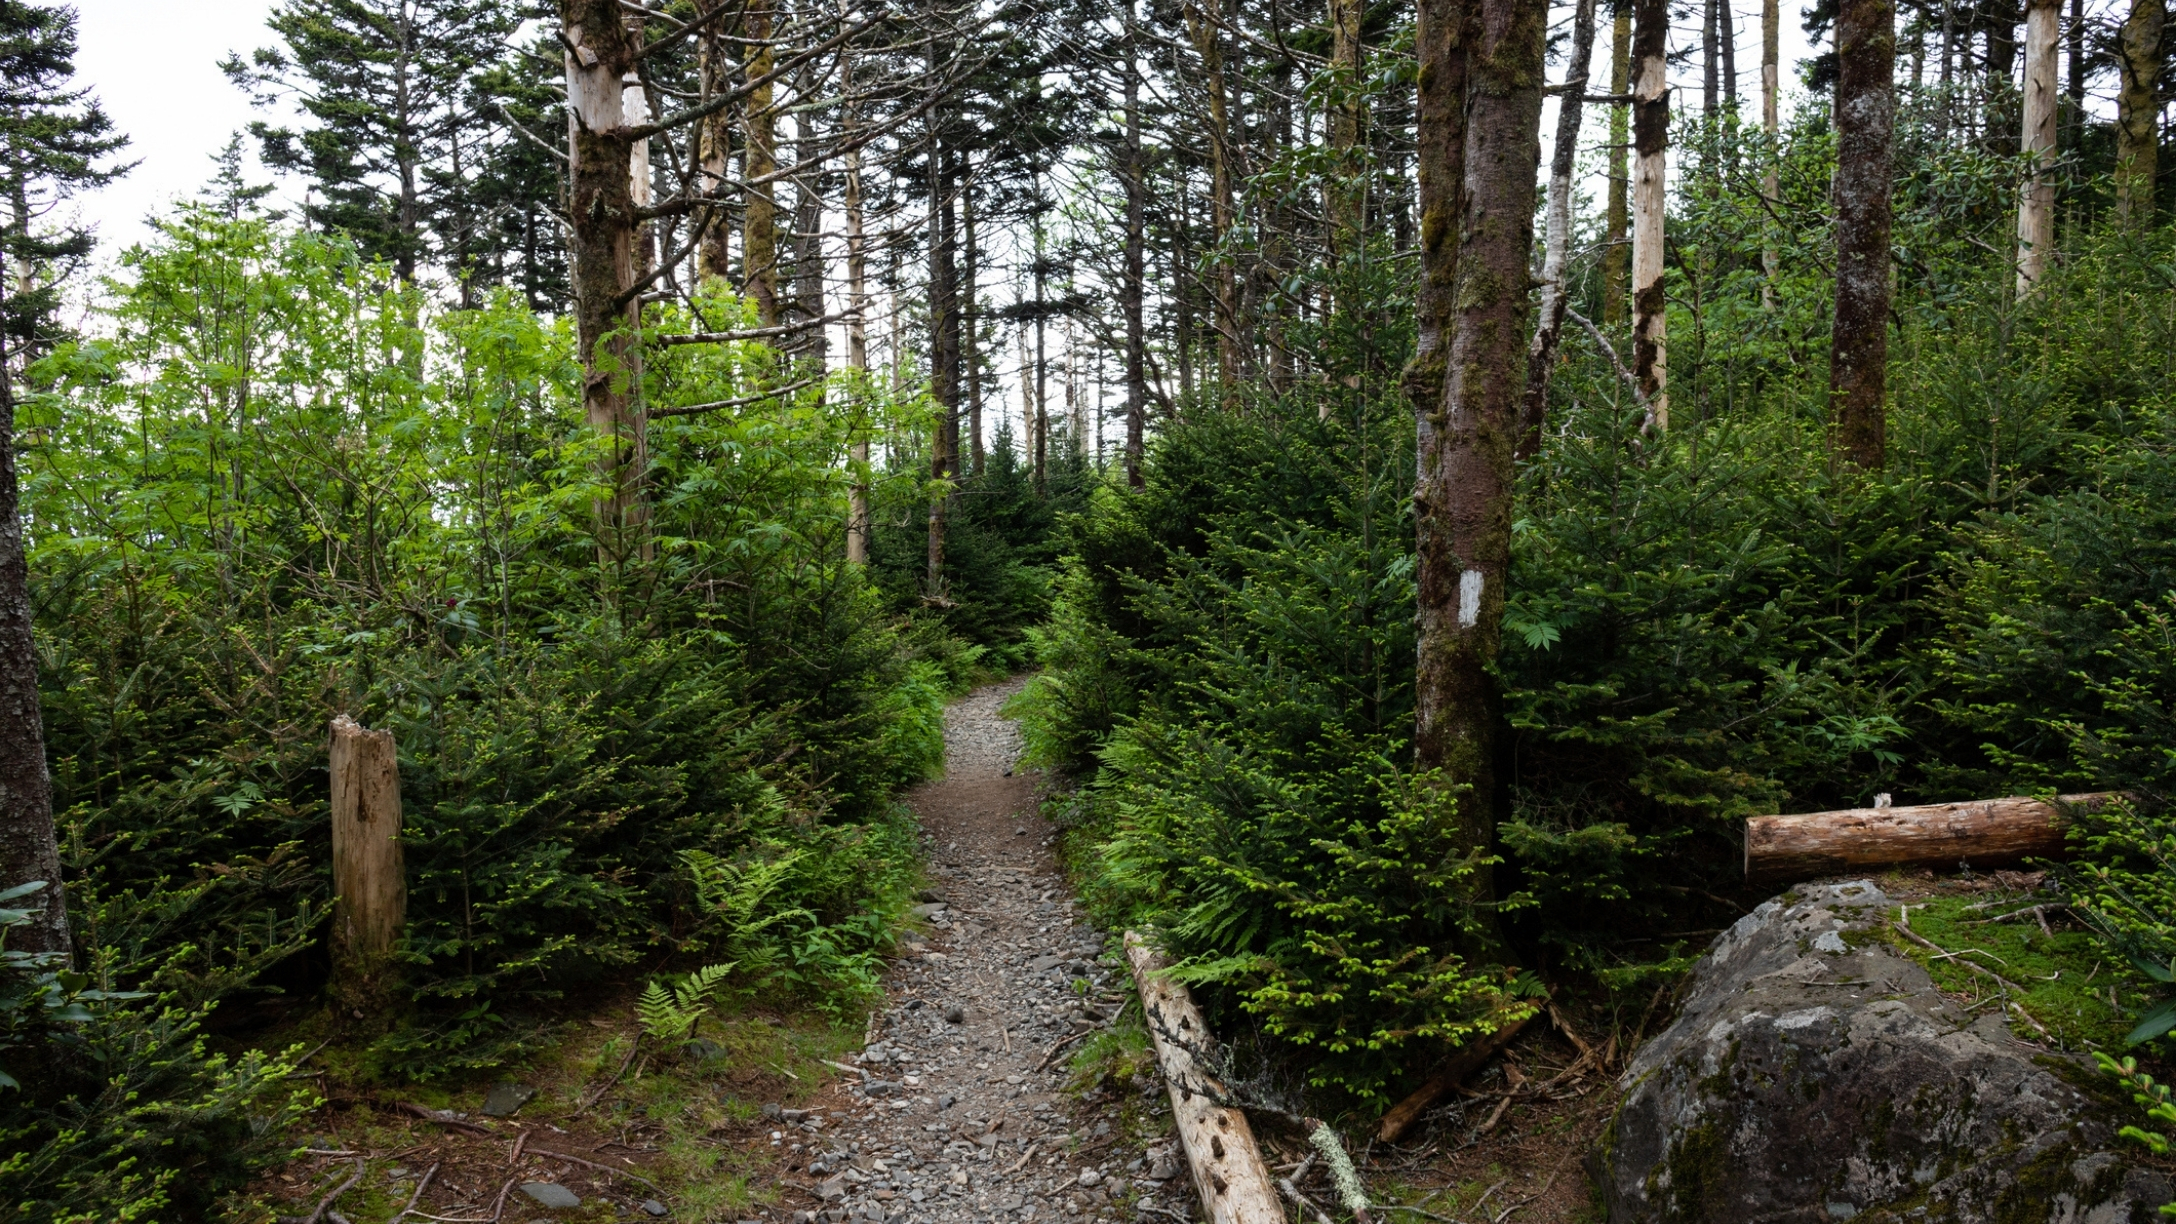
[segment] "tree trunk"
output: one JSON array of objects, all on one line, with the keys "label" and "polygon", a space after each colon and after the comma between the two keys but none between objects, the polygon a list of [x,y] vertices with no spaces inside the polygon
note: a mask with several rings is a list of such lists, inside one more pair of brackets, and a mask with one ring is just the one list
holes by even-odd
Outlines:
[{"label": "tree trunk", "polygon": [[1545,419],[1550,380],[1569,303],[1566,280],[1571,233],[1571,191],[1596,23],[1596,0],[1577,0],[1573,21],[1572,41],[1551,164],[1546,212],[1547,225],[1539,317],[1529,349],[1523,408],[1520,421],[1519,456],[1529,456],[1538,448]]},{"label": "tree trunk", "polygon": [[[861,150],[853,145],[859,133],[855,104],[848,100],[844,135],[850,147],[846,155],[844,197],[847,277],[849,291],[848,364],[853,373],[854,418],[850,455],[853,482],[850,486],[847,561],[859,566],[867,563],[870,525],[867,381],[868,359],[866,317],[868,303]],[[841,95],[852,98],[851,56],[842,57]]]},{"label": "tree trunk", "polygon": [[1633,192],[1632,296],[1634,375],[1649,405],[1649,422],[1655,430],[1668,428],[1666,341],[1665,258],[1666,161],[1669,115],[1666,63],[1668,8],[1664,0],[1634,0],[1634,79],[1632,112],[1636,163]]},{"label": "tree trunk", "polygon": [[1719,94],[1720,49],[1718,35],[1718,10],[1723,0],[1704,0],[1702,14],[1702,121],[1711,128],[1718,114]]},{"label": "tree trunk", "polygon": [[[761,327],[771,328],[783,323],[778,281],[776,183],[770,179],[777,169],[773,87],[767,84],[752,91],[745,102],[745,178],[747,182],[742,243],[744,290],[755,303]],[[772,48],[773,0],[749,0],[742,24],[748,40],[744,55],[744,74],[751,82],[771,72],[775,61]]]},{"label": "tree trunk", "polygon": [[[1739,81],[1735,56],[1735,20],[1730,0],[1718,0],[1718,33],[1721,56],[1721,105],[1726,118],[1735,112],[1739,98]],[[1736,145],[1732,141],[1725,144],[1726,160]]]},{"label": "tree trunk", "polygon": [[[816,113],[804,108],[796,112],[796,204],[794,218],[794,307],[800,323],[812,323],[826,315],[824,258],[822,242],[823,203],[821,193],[823,170]],[[814,361],[814,373],[820,375],[828,369],[828,330],[816,325],[798,337],[797,351]]]},{"label": "tree trunk", "polygon": [[[978,276],[980,259],[974,202],[973,175],[970,170],[960,192],[965,246],[963,290],[960,296],[958,328],[960,360],[963,372],[959,382],[964,388],[969,440],[969,463],[965,470],[979,476],[984,471],[983,394],[978,332],[979,302]],[[955,446],[955,474],[960,470]]]},{"label": "tree trunk", "polygon": [[[31,911],[29,922],[7,933],[9,950],[71,957],[72,945],[51,803],[51,788],[43,737],[25,543],[19,500],[19,483],[13,431],[15,406],[11,372],[0,354],[0,891],[43,880],[45,888],[7,902],[8,907]],[[0,260],[0,302],[6,297],[4,260]]]},{"label": "tree trunk", "polygon": [[2116,167],[2117,215],[2127,227],[2142,230],[2152,225],[2161,109],[2154,87],[2161,67],[2166,21],[2166,0],[2132,0],[2120,37]]},{"label": "tree trunk", "polygon": [[949,152],[933,135],[929,145],[930,221],[930,303],[932,396],[941,412],[933,430],[930,471],[933,485],[928,516],[926,598],[941,605],[945,600],[945,540],[952,479],[956,476],[957,431],[959,408],[959,313],[956,250],[957,238]]},{"label": "tree trunk", "polygon": [[1836,300],[1831,352],[1830,395],[1838,455],[1865,470],[1879,469],[1884,459],[1886,363],[1890,290],[1891,174],[1895,105],[1893,0],[1841,0],[1836,27],[1838,70],[1834,110],[1837,135],[1837,167],[1834,184],[1837,244]]},{"label": "tree trunk", "polygon": [[1360,78],[1362,70],[1362,0],[1327,0],[1332,39],[1330,70],[1336,75],[1335,94],[1327,116],[1333,169],[1325,188],[1329,251],[1333,260],[1352,257],[1361,240],[1362,174],[1353,157],[1361,136]]},{"label": "tree trunk", "polygon": [[2059,7],[2056,0],[2030,0],[2026,14],[2026,59],[2020,146],[2032,165],[2022,193],[2018,223],[2017,293],[2021,298],[2029,295],[2046,271],[2054,249],[2055,175],[2057,132],[2057,47]]},{"label": "tree trunk", "polygon": [[[1033,462],[1036,488],[1039,494],[1047,491],[1048,438],[1049,424],[1047,380],[1047,345],[1045,307],[1048,289],[1043,222],[1039,215],[1035,220],[1033,233],[1034,259],[1032,267],[1037,307],[1034,326],[1034,366],[1033,370],[1035,427]],[[1042,183],[1038,172],[1037,193],[1040,199]]]},{"label": "tree trunk", "polygon": [[[1627,276],[1631,259],[1628,242],[1629,134],[1628,111],[1625,105],[1613,103],[1610,108],[1610,129],[1606,227],[1606,247],[1602,257],[1603,295],[1603,324],[1616,326],[1627,321]],[[1630,89],[1631,0],[1614,0],[1610,93],[1618,98],[1626,95]],[[1766,0],[1772,7],[1776,0]]]},{"label": "tree trunk", "polygon": [[401,833],[402,815],[395,744],[390,731],[369,731],[344,714],[331,721],[329,750],[330,813],[335,905],[333,925],[334,990],[345,1006],[370,1012],[383,1007],[393,983],[392,955],[404,924],[406,893]]},{"label": "tree trunk", "polygon": [[2067,90],[2069,132],[2063,143],[2068,149],[2077,150],[2082,135],[2085,113],[2087,65],[2085,61],[2085,39],[2086,19],[2083,8],[2083,0],[2070,0],[2069,22],[2065,33],[2069,70]]},{"label": "tree trunk", "polygon": [[[1779,95],[1780,16],[1778,0],[1763,0],[1762,19],[1762,118],[1764,141],[1761,191],[1768,204],[1780,214],[1779,162],[1780,158]],[[1775,306],[1775,288],[1780,269],[1780,254],[1775,240],[1776,222],[1771,218],[1764,221],[1763,230],[1767,237],[1762,254],[1764,273],[1762,300],[1764,308],[1773,310]]]},{"label": "tree trunk", "polygon": [[1213,263],[1215,282],[1215,320],[1221,397],[1226,404],[1232,403],[1239,385],[1239,309],[1236,270],[1226,245],[1235,221],[1231,136],[1223,52],[1223,35],[1215,7],[1219,0],[1199,0],[1208,10],[1190,2],[1186,10],[1208,89],[1210,127],[1208,144],[1211,162],[1213,226],[1218,252]]},{"label": "tree trunk", "polygon": [[[1450,302],[1426,304],[1431,312],[1448,308],[1450,326],[1440,396],[1420,417],[1416,505],[1419,528],[1415,755],[1418,767],[1435,772],[1457,794],[1459,837],[1471,854],[1489,852],[1496,816],[1495,735],[1501,701],[1493,669],[1500,644],[1511,527],[1513,456],[1519,419],[1536,181],[1547,5],[1541,0],[1478,0],[1463,26],[1466,81],[1457,261]],[[1486,871],[1474,876],[1469,895],[1484,900],[1494,892]],[[1435,48],[1423,41],[1423,92]],[[1424,303],[1433,276],[1424,244]]]},{"label": "tree trunk", "polygon": [[609,492],[597,504],[601,558],[611,566],[639,554],[645,538],[646,512],[639,484],[648,461],[644,423],[635,406],[629,371],[635,349],[636,307],[626,293],[634,281],[635,212],[630,172],[631,144],[623,126],[623,76],[634,68],[634,49],[614,0],[561,0],[561,24],[572,45],[565,54],[570,140],[569,251],[585,414],[588,425],[614,443],[598,457],[599,476]]},{"label": "tree trunk", "polygon": [[[697,274],[703,284],[730,279],[730,226],[723,203],[730,161],[731,131],[730,111],[722,111],[699,122],[693,138],[700,142],[701,192],[719,201],[703,219],[707,224],[697,257]],[[702,102],[730,88],[729,52],[717,36],[704,36],[698,44],[698,69]]]},{"label": "tree trunk", "polygon": [[1953,868],[1962,860],[1977,869],[2010,865],[2029,857],[2062,857],[2065,851],[2064,808],[2102,808],[2117,797],[2106,793],[2061,795],[2056,804],[2020,797],[1921,806],[1854,809],[1796,815],[1757,816],[1747,820],[1744,847],[1745,876],[1750,881],[1800,880],[1863,870],[1907,866]]},{"label": "tree trunk", "polygon": [[1140,111],[1140,70],[1133,0],[1126,0],[1126,39],[1125,56],[1126,226],[1123,282],[1121,288],[1125,325],[1126,435],[1124,463],[1128,487],[1138,489],[1145,486],[1143,467],[1146,404],[1144,312],[1145,282],[1145,192]]}]

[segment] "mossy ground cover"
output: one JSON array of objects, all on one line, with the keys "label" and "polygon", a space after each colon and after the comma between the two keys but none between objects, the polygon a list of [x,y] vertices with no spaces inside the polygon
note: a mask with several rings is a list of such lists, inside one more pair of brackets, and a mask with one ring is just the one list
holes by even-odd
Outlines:
[{"label": "mossy ground cover", "polygon": [[[629,1000],[614,1000],[592,1015],[567,1017],[539,1055],[474,1083],[389,1084],[349,1082],[330,1070],[318,1080],[326,1104],[311,1121],[307,1146],[351,1155],[301,1155],[265,1176],[233,1217],[264,1223],[278,1216],[304,1215],[360,1168],[362,1176],[336,1205],[347,1219],[392,1219],[434,1164],[438,1172],[416,1206],[436,1215],[487,1215],[507,1179],[561,1181],[583,1198],[583,1207],[553,1212],[554,1220],[626,1220],[636,1203],[656,1197],[679,1222],[745,1219],[758,1204],[776,1204],[779,1190],[761,1107],[770,1102],[794,1107],[820,1103],[833,1076],[826,1060],[841,1060],[860,1044],[858,1023],[809,1012],[774,1014],[750,1009],[706,1021],[689,1048],[667,1050],[639,1034]],[[480,1116],[485,1095],[501,1079],[536,1088],[536,1095],[512,1117],[494,1120]],[[452,1112],[464,1125],[435,1124],[404,1109],[407,1104]],[[510,1195],[504,1219],[528,1219],[518,1189]],[[335,1046],[319,1055],[318,1066],[346,1064]],[[593,1163],[579,1166],[537,1152],[571,1156]]]},{"label": "mossy ground cover", "polygon": [[1906,897],[1888,917],[1895,922],[1907,910],[1909,930],[1934,948],[1891,932],[1890,943],[1927,968],[1938,988],[1961,999],[1970,1015],[2000,1008],[2018,1037],[2044,1040],[2065,1051],[2124,1051],[2124,1038],[2147,1003],[2144,980],[2068,913],[2058,895],[2025,887],[1984,887],[1947,882],[1943,886],[1891,888],[1892,896]]}]

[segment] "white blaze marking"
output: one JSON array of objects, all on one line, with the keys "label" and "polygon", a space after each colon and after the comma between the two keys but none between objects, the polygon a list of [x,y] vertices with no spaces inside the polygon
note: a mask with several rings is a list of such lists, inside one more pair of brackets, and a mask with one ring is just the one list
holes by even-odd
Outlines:
[{"label": "white blaze marking", "polygon": [[1457,618],[1460,627],[1472,627],[1478,620],[1484,584],[1484,574],[1475,568],[1462,571],[1459,582],[1459,604]]}]

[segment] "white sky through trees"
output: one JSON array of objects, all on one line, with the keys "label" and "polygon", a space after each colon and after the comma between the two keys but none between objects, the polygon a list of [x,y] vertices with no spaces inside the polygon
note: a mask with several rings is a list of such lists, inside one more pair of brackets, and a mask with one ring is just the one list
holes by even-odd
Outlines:
[{"label": "white sky through trees", "polygon": [[[141,162],[127,177],[78,202],[82,217],[96,228],[103,261],[148,235],[143,220],[202,187],[212,173],[212,159],[231,135],[266,114],[255,111],[218,70],[216,62],[232,51],[245,54],[276,41],[264,22],[278,0],[213,0],[209,3],[177,4],[169,0],[74,0],[79,16],[78,82],[91,86],[119,128],[133,141],[128,156]],[[1749,114],[1757,116],[1759,48],[1758,0],[1734,0],[1741,88]],[[1783,58],[1787,66],[1810,53],[1795,3],[1784,3]],[[1674,71],[1683,98],[1698,106],[1699,68],[1695,61]],[[1595,72],[1606,89],[1608,31],[1606,19],[1597,39]],[[1698,47],[1697,24],[1675,31],[1673,51]],[[256,165],[254,141],[244,140],[246,155],[255,181],[278,181]],[[1590,139],[1606,133],[1606,111],[1589,110]],[[291,206],[299,196],[299,183],[279,180],[279,199]],[[1552,99],[1542,134],[1546,146],[1554,127]],[[1551,15],[1558,23],[1568,18],[1569,5]],[[1561,73],[1558,63],[1550,68],[1552,81]]]},{"label": "white sky through trees", "polygon": [[[77,82],[90,87],[131,145],[124,157],[141,163],[122,179],[77,201],[81,215],[98,233],[100,261],[110,263],[122,249],[149,236],[143,219],[200,189],[213,173],[212,156],[255,118],[276,117],[253,111],[242,94],[221,75],[216,63],[232,50],[246,54],[275,38],[264,23],[276,0],[211,0],[207,3],[175,3],[170,0],[73,0],[78,13]],[[274,177],[255,165],[254,141],[245,139],[243,148],[255,182],[272,181]],[[299,194],[299,185],[281,182],[281,198]]]}]

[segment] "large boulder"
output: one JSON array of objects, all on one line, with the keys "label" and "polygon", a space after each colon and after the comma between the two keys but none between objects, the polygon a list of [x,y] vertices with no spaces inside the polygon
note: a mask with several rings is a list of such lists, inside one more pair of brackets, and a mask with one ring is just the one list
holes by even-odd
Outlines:
[{"label": "large boulder", "polygon": [[2106,1224],[2151,1220],[2171,1195],[2167,1177],[2138,1165],[2113,1132],[2130,1119],[2125,1102],[2102,1087],[2089,1065],[2018,1042],[1993,1010],[1969,1018],[1936,990],[1922,966],[1892,949],[1880,935],[1895,906],[1880,888],[1863,881],[1805,887],[1763,904],[1720,937],[1693,972],[1682,1013],[1673,1025],[1639,1051],[1621,1080],[1622,1102],[1602,1138],[1591,1167],[1613,1224],[1678,1222],[1728,1224],[1832,1224],[1836,1221],[1983,1224]]}]

